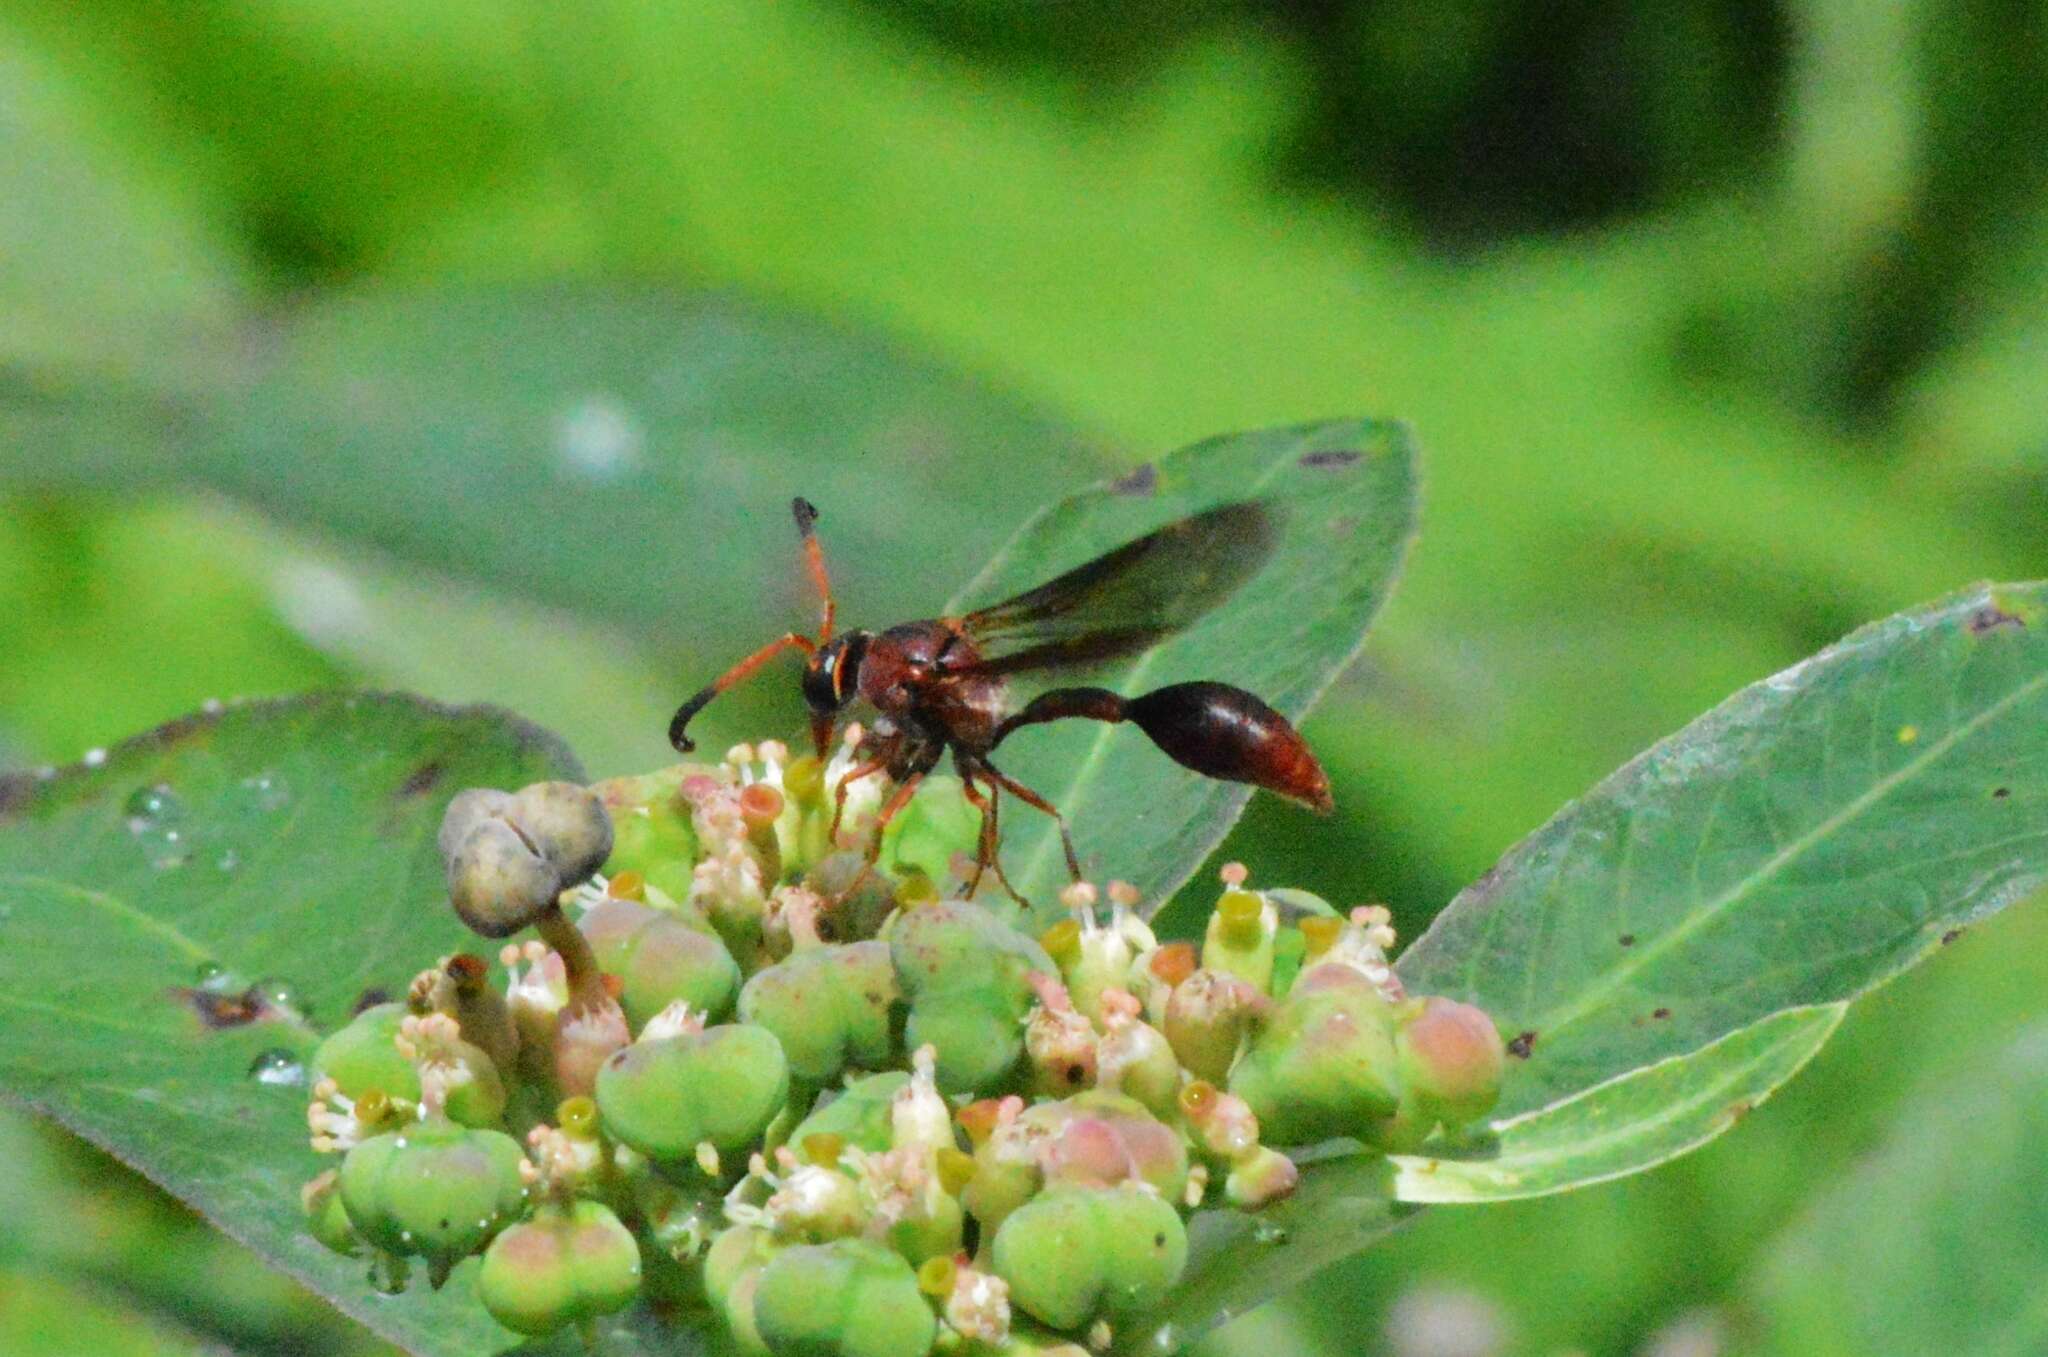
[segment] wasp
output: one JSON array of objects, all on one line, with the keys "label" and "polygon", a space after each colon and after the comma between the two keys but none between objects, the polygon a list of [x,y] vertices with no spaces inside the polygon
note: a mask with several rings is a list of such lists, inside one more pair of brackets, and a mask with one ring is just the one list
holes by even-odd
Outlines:
[{"label": "wasp", "polygon": [[1004,793],[1054,819],[1072,879],[1083,876],[1066,818],[1051,802],[999,770],[992,758],[1008,738],[1028,727],[1065,719],[1134,724],[1166,755],[1202,776],[1262,787],[1325,814],[1334,808],[1327,776],[1304,740],[1280,713],[1245,689],[1214,681],[1180,682],[1131,697],[1097,686],[1052,687],[1019,706],[1011,698],[1011,680],[1073,673],[1146,651],[1217,606],[1255,574],[1277,543],[1277,515],[1259,501],[1228,503],[1176,520],[1001,603],[970,613],[905,622],[879,631],[840,629],[813,506],[800,496],[791,505],[807,569],[822,603],[817,635],[791,631],[750,653],[680,706],[669,725],[669,739],[680,753],[694,751],[687,725],[716,695],[747,679],[786,650],[805,656],[801,685],[817,755],[827,755],[842,711],[861,700],[877,713],[854,749],[855,764],[838,783],[832,834],[835,841],[850,782],[881,774],[894,781],[864,854],[870,868],[879,856],[883,829],[947,755],[980,819],[977,861],[965,892],[971,897],[991,869],[1007,893],[1021,900],[1003,872],[998,850],[999,802]]}]

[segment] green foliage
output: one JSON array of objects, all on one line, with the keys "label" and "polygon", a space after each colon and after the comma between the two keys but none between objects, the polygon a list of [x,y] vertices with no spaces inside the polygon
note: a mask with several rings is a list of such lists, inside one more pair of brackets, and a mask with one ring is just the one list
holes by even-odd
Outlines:
[{"label": "green foliage", "polygon": [[[1120,479],[1052,504],[1032,519],[948,609],[993,604],[1178,518],[1233,501],[1262,500],[1274,507],[1280,522],[1280,544],[1261,570],[1197,624],[1105,674],[1106,683],[1129,696],[1175,679],[1194,677],[1229,682],[1255,692],[1285,715],[1298,720],[1360,649],[1367,629],[1385,600],[1416,528],[1417,474],[1412,437],[1405,426],[1348,420],[1220,437],[1179,450]],[[1244,785],[1192,780],[1131,730],[1076,722],[1021,733],[1000,752],[1004,770],[1044,795],[1069,818],[1082,862],[1130,879],[1153,908],[1172,895],[1223,837],[1251,795]],[[1065,867],[1054,825],[1013,809],[1004,856],[1013,884],[1034,900],[1048,899],[1064,879]],[[1132,814],[1133,809],[1164,806],[1171,814]]]},{"label": "green foliage", "polygon": [[1625,767],[1530,838],[1451,905],[1402,958],[1400,973],[1411,986],[1475,1003],[1492,1014],[1524,1061],[1509,1077],[1500,1112],[1526,1112],[1788,1009],[1852,998],[1939,946],[1947,935],[2037,889],[2048,872],[2048,834],[2029,820],[2048,698],[2048,587],[1973,590],[1868,627],[1810,660],[1751,687]]},{"label": "green foliage", "polygon": [[[448,790],[467,785],[514,785],[581,772],[557,742],[497,712],[448,710],[408,699],[364,695],[238,706],[151,732],[44,782],[26,775],[0,784],[0,903],[11,945],[0,958],[0,1082],[8,1096],[117,1153],[305,1282],[339,1298],[380,1333],[416,1342],[430,1332],[477,1349],[498,1332],[473,1301],[431,1306],[420,1294],[377,1298],[362,1281],[363,1262],[333,1256],[305,1234],[296,1191],[305,1169],[305,1066],[317,1042],[315,1023],[339,1023],[364,993],[406,981],[393,949],[424,963],[468,937],[449,910],[434,841]],[[333,946],[340,927],[365,945]]]},{"label": "green foliage", "polygon": [[[703,572],[670,605],[685,666],[607,624],[451,581],[337,536],[320,549],[214,506],[129,496],[159,483],[166,411],[189,411],[218,378],[221,351],[256,365],[271,325],[328,308],[306,283],[357,282],[372,296],[541,278],[732,286],[889,330],[954,366],[1040,398],[1139,457],[1193,435],[1364,406],[1407,413],[1432,448],[1429,531],[1377,642],[1308,730],[1336,776],[1340,816],[1319,824],[1258,798],[1226,852],[1342,900],[1389,898],[1407,930],[1570,794],[1709,703],[1846,629],[1972,577],[2040,575],[2042,211],[2035,176],[2039,24],[1959,0],[1798,6],[1783,86],[1760,87],[1703,11],[1660,27],[1608,5],[1518,39],[1512,6],[1475,22],[1459,8],[1291,6],[1289,38],[1223,22],[1155,44],[1156,5],[1103,39],[1113,64],[1056,30],[1016,69],[938,51],[850,6],[597,7],[589,24],[538,34],[511,5],[316,1],[293,8],[1,5],[0,456],[35,455],[40,486],[85,487],[0,504],[0,762],[55,760],[216,697],[364,681],[510,703],[562,730],[602,770],[651,764],[665,708],[752,636],[694,630]],[[1380,1329],[1398,1290],[1450,1280],[1491,1298],[1530,1349],[1633,1352],[1658,1317],[1731,1284],[1752,1247],[1868,1137],[1902,1081],[1970,1035],[2039,1009],[2048,950],[2023,910],[1851,1016],[1811,1071],[1733,1141],[1615,1188],[1480,1212],[1442,1212],[1321,1284],[1304,1335],[1347,1351]],[[1272,145],[1342,106],[1360,54],[1420,98],[1367,100],[1378,153],[1408,151],[1410,201],[1471,199],[1467,156],[1434,154],[1471,110],[1530,124],[1488,71],[1527,74],[1600,102],[1596,153],[1617,129],[1667,185],[1606,230],[1441,258],[1378,218],[1272,190]],[[42,1228],[105,1163],[38,1155],[24,1247],[54,1268],[99,1273],[180,1316],[245,1315],[219,1345],[305,1349],[349,1341],[152,1199],[99,1188],[90,1205],[106,1246]],[[1051,483],[1042,474],[995,519],[962,523],[921,500],[916,469],[826,523],[853,621],[926,610]],[[720,598],[782,587],[768,631],[809,613],[767,510],[720,566]],[[1576,35],[1619,32],[1646,71],[1676,57],[1683,79],[1642,81],[1628,103]],[[1764,166],[1724,193],[1698,172],[1750,164],[1730,137],[1780,98]],[[310,624],[301,584],[353,584],[364,606],[345,628]],[[706,512],[685,492],[638,551],[688,553]],[[836,547],[854,518],[879,523],[862,563]],[[760,730],[740,693],[706,734]],[[970,426],[959,459],[1001,475]],[[1842,392],[1878,392],[1844,429]],[[774,481],[779,451],[748,470]]]}]

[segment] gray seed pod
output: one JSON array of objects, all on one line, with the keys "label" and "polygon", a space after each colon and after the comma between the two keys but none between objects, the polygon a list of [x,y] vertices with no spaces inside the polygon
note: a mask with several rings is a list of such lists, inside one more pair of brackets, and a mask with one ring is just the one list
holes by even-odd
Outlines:
[{"label": "gray seed pod", "polygon": [[438,838],[439,852],[445,867],[452,867],[453,858],[472,829],[488,819],[506,817],[513,803],[512,794],[489,788],[472,788],[463,791],[451,800],[445,812]]},{"label": "gray seed pod", "polygon": [[536,855],[512,825],[501,819],[484,819],[471,827],[447,863],[451,904],[464,923],[482,937],[504,938],[532,924],[540,913],[554,906],[561,887],[561,877],[554,865]]},{"label": "gray seed pod", "polygon": [[613,840],[612,824],[599,798],[584,787],[570,782],[554,781],[529,785],[513,795],[507,816],[538,854],[556,867],[564,889],[588,879],[610,856]]}]

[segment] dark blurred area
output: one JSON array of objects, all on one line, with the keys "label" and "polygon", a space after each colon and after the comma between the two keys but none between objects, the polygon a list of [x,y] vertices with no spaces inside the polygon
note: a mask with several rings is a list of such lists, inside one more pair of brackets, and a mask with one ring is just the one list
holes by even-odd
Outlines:
[{"label": "dark blurred area", "polygon": [[[2048,7],[1997,0],[1603,3],[914,0],[601,0],[567,9],[514,0],[107,0],[88,6],[0,0],[0,766],[62,761],[218,697],[360,683],[505,704],[565,733],[598,776],[662,762],[667,710],[793,594],[780,503],[832,475],[849,607],[868,615],[944,596],[1041,501],[1213,432],[1353,413],[1410,419],[1425,451],[1424,533],[1383,626],[1310,723],[1343,809],[1328,825],[1258,802],[1226,847],[1262,880],[1391,904],[1406,937],[1523,834],[1652,740],[1861,623],[1976,580],[2048,574]],[[1798,1084],[1707,1152],[1630,1182],[1490,1212],[1443,1211],[1215,1339],[1211,1351],[1385,1352],[1392,1357],[1706,1357],[1755,1350],[1748,1280],[1807,1201],[1869,1148],[1926,1073],[2042,1011],[2048,958],[2039,907],[2018,910],[1866,1006]],[[71,1353],[88,1315],[99,1351],[365,1352],[375,1345],[113,1166],[9,1115],[0,1210],[31,1225],[0,1243],[0,1349]],[[798,727],[793,695],[776,691],[724,705],[711,740]],[[706,296],[778,318],[706,329],[670,304]],[[720,374],[753,364],[744,410],[717,408]],[[529,560],[490,547],[496,529],[538,544]]]}]

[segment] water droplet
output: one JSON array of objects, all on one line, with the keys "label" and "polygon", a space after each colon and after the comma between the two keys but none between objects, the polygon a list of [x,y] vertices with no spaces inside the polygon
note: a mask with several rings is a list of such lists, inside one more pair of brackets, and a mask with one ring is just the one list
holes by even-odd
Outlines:
[{"label": "water droplet", "polygon": [[1255,1222],[1252,1236],[1255,1242],[1268,1245],[1280,1244],[1286,1242],[1290,1233],[1282,1226],[1273,1221],[1261,1219]]},{"label": "water droplet", "polygon": [[305,1068],[297,1056],[284,1048],[272,1048],[260,1052],[251,1063],[247,1074],[258,1082],[270,1086],[299,1086],[305,1082]]},{"label": "water droplet", "polygon": [[202,989],[213,990],[232,987],[227,969],[217,962],[207,961],[200,964],[195,971],[195,984]]},{"label": "water droplet", "polygon": [[216,861],[216,869],[225,874],[232,873],[240,866],[240,857],[233,848],[223,851]]},{"label": "water droplet", "polygon": [[83,764],[89,768],[98,768],[105,764],[108,756],[107,750],[101,747],[95,747],[85,752],[82,759]]},{"label": "water droplet", "polygon": [[141,832],[151,823],[167,814],[175,814],[179,802],[165,783],[137,787],[124,802],[124,812],[129,817],[131,832]]},{"label": "water droplet", "polygon": [[414,1235],[412,1231],[408,1230],[402,1230],[400,1234],[400,1239],[402,1243],[409,1247],[414,1243]]},{"label": "water droplet", "polygon": [[638,469],[643,459],[645,434],[640,424],[621,402],[610,396],[592,395],[557,416],[554,424],[555,446],[562,465],[577,476],[597,481],[614,481]]},{"label": "water droplet", "polygon": [[1180,1343],[1179,1337],[1173,1325],[1169,1323],[1161,1325],[1149,1335],[1144,1345],[1146,1350],[1164,1357],[1169,1357],[1178,1351]]},{"label": "water droplet", "polygon": [[259,812],[271,813],[283,809],[291,801],[291,792],[284,780],[274,772],[268,771],[242,778],[238,786],[243,800]]},{"label": "water droplet", "polygon": [[127,829],[145,849],[154,868],[163,869],[182,865],[191,856],[183,833],[178,826],[183,812],[182,804],[166,784],[155,784],[137,787],[124,802]]},{"label": "water droplet", "polygon": [[305,1018],[311,1017],[310,1007],[298,987],[285,980],[268,978],[258,982],[256,989],[262,1001],[269,1008],[286,1012]]},{"label": "water droplet", "polygon": [[204,700],[201,705],[202,712],[209,715],[216,715],[224,711],[225,705],[220,699],[211,697]]}]

